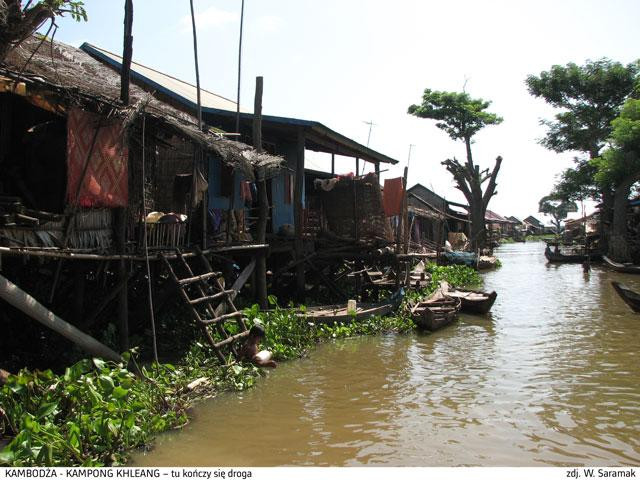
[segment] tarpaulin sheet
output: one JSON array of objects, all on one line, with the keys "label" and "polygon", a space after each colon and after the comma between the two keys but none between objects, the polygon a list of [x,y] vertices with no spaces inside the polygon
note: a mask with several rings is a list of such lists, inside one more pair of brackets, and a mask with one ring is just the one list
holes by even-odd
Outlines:
[{"label": "tarpaulin sheet", "polygon": [[[128,150],[125,144],[122,123],[107,120],[95,114],[74,108],[70,110],[67,122],[67,200],[69,204],[84,207],[125,207],[128,201]],[[83,173],[90,149],[91,153],[83,178]],[[82,179],[82,183],[78,191],[78,186]]]},{"label": "tarpaulin sheet", "polygon": [[385,214],[387,217],[401,214],[402,210],[404,190],[403,185],[403,178],[399,177],[397,178],[389,179],[385,179],[384,183],[383,200],[383,205]]}]

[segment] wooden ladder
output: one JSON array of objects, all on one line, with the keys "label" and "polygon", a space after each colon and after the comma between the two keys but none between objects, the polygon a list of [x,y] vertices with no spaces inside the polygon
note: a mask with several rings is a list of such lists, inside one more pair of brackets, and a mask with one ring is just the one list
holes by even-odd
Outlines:
[{"label": "wooden ladder", "polygon": [[[179,277],[168,258],[162,252],[160,255],[184,303],[187,307],[196,323],[202,330],[208,343],[213,349],[216,355],[223,364],[228,363],[221,347],[228,346],[234,357],[238,359],[238,352],[235,346],[235,342],[248,335],[248,330],[241,311],[239,312],[232,301],[237,292],[233,289],[225,289],[222,279],[222,273],[213,270],[208,260],[199,248],[195,250],[206,272],[196,276],[180,249],[176,249],[178,264],[182,266],[188,276],[184,278]],[[225,327],[225,322],[235,320],[241,332],[231,336]],[[212,326],[222,339],[216,342],[208,326]]]}]

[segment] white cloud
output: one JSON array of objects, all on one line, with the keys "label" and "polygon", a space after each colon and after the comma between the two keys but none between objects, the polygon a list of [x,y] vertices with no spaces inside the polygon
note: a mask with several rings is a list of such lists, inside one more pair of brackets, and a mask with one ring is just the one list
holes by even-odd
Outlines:
[{"label": "white cloud", "polygon": [[273,15],[266,15],[258,18],[254,21],[254,28],[258,31],[265,33],[272,33],[276,32],[280,30],[284,24],[283,18]]},{"label": "white cloud", "polygon": [[[238,24],[239,20],[239,14],[236,12],[232,12],[220,9],[214,6],[212,6],[202,11],[195,11],[197,31],[203,31],[223,26],[229,24]],[[180,20],[180,26],[181,30],[190,31],[192,27],[191,16],[187,15]]]}]

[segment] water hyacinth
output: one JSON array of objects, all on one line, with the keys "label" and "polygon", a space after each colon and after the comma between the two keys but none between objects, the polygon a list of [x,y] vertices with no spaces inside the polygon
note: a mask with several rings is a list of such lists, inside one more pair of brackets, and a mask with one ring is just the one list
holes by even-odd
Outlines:
[{"label": "water hyacinth", "polygon": [[[11,440],[0,453],[0,466],[86,466],[119,465],[125,462],[131,449],[149,444],[157,433],[185,425],[188,420],[187,410],[195,400],[227,390],[242,390],[252,387],[261,374],[260,369],[251,364],[231,362],[223,367],[208,346],[196,341],[188,348],[179,365],[164,363],[141,368],[141,376],[134,375],[124,365],[97,359],[81,361],[67,368],[63,375],[56,375],[50,370],[42,372],[24,370],[9,378],[8,383],[0,389],[0,438],[7,437]],[[317,343],[351,336],[410,332],[415,328],[404,307],[393,315],[384,317],[375,316],[364,320],[317,325],[304,319],[305,306],[280,308],[275,298],[269,297],[272,309],[261,312],[256,304],[244,312],[248,319],[262,324],[267,332],[262,346],[272,351],[275,359],[280,361],[302,357]],[[405,302],[416,301],[434,291],[443,279],[458,287],[478,285],[482,280],[476,271],[464,266],[439,266],[428,263],[427,270],[431,275],[431,282],[425,290],[407,294]],[[127,352],[123,356],[127,362],[131,354]]]}]

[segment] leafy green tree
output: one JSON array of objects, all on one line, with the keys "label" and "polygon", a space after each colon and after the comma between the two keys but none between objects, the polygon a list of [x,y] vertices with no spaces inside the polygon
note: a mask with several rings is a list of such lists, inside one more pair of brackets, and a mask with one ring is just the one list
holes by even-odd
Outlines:
[{"label": "leafy green tree", "polygon": [[[496,179],[503,159],[498,155],[494,168],[490,173],[488,168],[480,172],[480,167],[474,164],[471,148],[473,136],[486,126],[499,124],[504,120],[495,114],[487,111],[491,102],[480,99],[473,99],[466,93],[433,91],[425,88],[421,105],[411,105],[408,109],[408,113],[421,118],[427,118],[437,121],[436,126],[444,131],[454,140],[461,140],[465,142],[467,160],[464,164],[454,158],[441,162],[452,175],[456,183],[456,187],[463,193],[469,205],[471,220],[471,241],[474,248],[482,248],[485,244],[486,239],[485,214],[489,201],[496,192]],[[482,185],[489,181],[483,194]]]},{"label": "leafy green tree", "polygon": [[613,129],[610,140],[611,147],[605,150],[600,157],[594,159],[590,162],[597,170],[595,176],[596,181],[602,185],[613,185],[614,189],[613,218],[609,248],[609,254],[617,260],[630,260],[630,254],[627,239],[627,223],[626,218],[628,198],[633,185],[640,180],[640,99],[629,99],[625,104],[619,117],[612,122]]},{"label": "leafy green tree", "polygon": [[569,212],[577,212],[577,205],[573,202],[567,201],[551,195],[540,198],[539,205],[539,212],[549,215],[553,218],[552,222],[556,228],[556,232],[559,234],[562,228],[562,222],[566,219]]},{"label": "leafy green tree", "polygon": [[555,64],[549,71],[542,71],[539,76],[529,75],[526,80],[527,89],[533,96],[541,98],[560,111],[553,120],[544,120],[540,122],[548,128],[547,134],[539,143],[556,152],[577,151],[587,155],[588,159],[579,159],[574,172],[566,169],[554,191],[568,200],[579,198],[584,199],[586,195],[601,199],[604,205],[601,216],[603,240],[607,244],[607,230],[605,226],[610,224],[613,202],[613,186],[595,181],[595,170],[589,163],[590,159],[597,158],[612,132],[611,122],[619,115],[623,103],[636,88],[640,66],[639,60],[626,65],[604,58],[596,61],[587,61],[582,67],[571,62],[564,66]]},{"label": "leafy green tree", "polygon": [[68,13],[77,21],[88,20],[83,1],[75,0],[41,0],[37,1],[29,0],[25,1],[19,0],[0,0],[0,61],[4,59],[9,52],[27,39],[48,21],[54,22],[55,17]]}]

